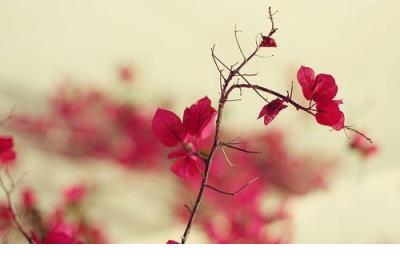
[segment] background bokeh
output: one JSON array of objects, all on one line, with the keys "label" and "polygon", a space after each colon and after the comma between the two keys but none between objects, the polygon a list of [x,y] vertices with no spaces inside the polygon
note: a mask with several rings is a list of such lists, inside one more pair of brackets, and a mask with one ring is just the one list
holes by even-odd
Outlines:
[{"label": "background bokeh", "polygon": [[[365,162],[347,150],[345,135],[319,126],[299,112],[283,112],[274,124],[288,133],[288,142],[295,152],[319,153],[339,158],[339,166],[335,174],[335,179],[328,191],[322,191],[300,199],[294,203],[294,243],[329,243],[400,242],[399,215],[400,186],[398,109],[400,56],[399,0],[352,0],[324,1],[312,0],[290,1],[227,1],[223,0],[185,1],[174,0],[168,1],[23,1],[15,0],[0,2],[0,94],[1,112],[5,114],[15,106],[17,112],[45,112],[48,97],[55,93],[55,85],[68,78],[77,83],[94,85],[115,97],[142,104],[150,113],[167,99],[174,102],[173,109],[178,112],[198,98],[207,95],[215,102],[218,96],[218,77],[210,56],[210,47],[216,43],[216,53],[227,63],[233,63],[240,59],[233,36],[235,23],[242,32],[239,37],[246,52],[254,48],[254,35],[267,30],[266,10],[269,4],[280,11],[276,16],[278,49],[264,52],[265,58],[257,58],[246,70],[261,73],[253,80],[272,88],[288,89],[299,65],[310,65],[319,72],[333,73],[339,85],[339,97],[344,99],[343,109],[346,114],[347,123],[367,131],[380,147],[378,156]],[[123,169],[109,162],[96,162],[81,164],[36,149],[29,143],[16,139],[20,156],[18,174],[25,174],[24,180],[38,189],[48,198],[44,202],[50,206],[58,188],[77,180],[96,180],[103,196],[93,202],[93,216],[103,222],[112,240],[118,242],[160,242],[180,235],[184,227],[165,218],[171,215],[165,206],[174,198],[172,174],[154,184],[151,178],[129,178],[135,175],[145,175]],[[256,97],[248,94],[245,100],[228,109],[226,127],[245,133],[266,130],[262,124],[254,121],[262,104]],[[134,64],[136,78],[133,88],[126,89],[118,83],[115,70],[119,64]],[[198,232],[192,241],[201,241],[202,235]]]}]

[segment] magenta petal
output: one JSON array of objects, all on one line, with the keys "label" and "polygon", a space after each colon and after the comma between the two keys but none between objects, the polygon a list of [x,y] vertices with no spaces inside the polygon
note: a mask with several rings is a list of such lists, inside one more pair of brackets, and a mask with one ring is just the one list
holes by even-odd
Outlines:
[{"label": "magenta petal", "polygon": [[264,124],[267,125],[278,115],[281,110],[287,107],[288,106],[284,104],[284,101],[278,98],[269,103],[263,107],[260,113],[258,118],[264,117]]},{"label": "magenta petal", "polygon": [[324,101],[326,102],[321,102],[316,105],[317,112],[315,117],[317,122],[320,124],[330,126],[334,128],[335,130],[339,130],[343,128],[344,126],[344,115],[340,110],[338,105],[338,101]]},{"label": "magenta petal", "polygon": [[180,243],[174,240],[168,240],[166,244],[180,244]]},{"label": "magenta petal", "polygon": [[203,162],[195,156],[186,156],[183,158],[179,159],[175,161],[171,167],[171,171],[175,173],[178,176],[184,179],[192,178],[198,174],[198,173],[204,169],[204,162]]},{"label": "magenta petal", "polygon": [[184,113],[183,120],[184,127],[188,130],[188,133],[199,138],[206,138],[211,134],[212,130],[212,121],[216,114],[216,110],[211,106],[211,102],[208,97],[204,97],[188,108],[186,108]]},{"label": "magenta petal", "polygon": [[297,73],[297,79],[302,89],[304,97],[308,100],[311,100],[313,95],[314,74],[314,70],[311,68],[303,66],[301,66]]},{"label": "magenta petal", "polygon": [[156,112],[153,118],[152,126],[153,132],[156,137],[160,142],[166,146],[171,147],[175,146],[183,140],[185,132],[183,125],[179,117],[174,113],[170,111],[159,108]]},{"label": "magenta petal", "polygon": [[312,99],[316,102],[327,101],[331,100],[336,96],[338,89],[335,80],[331,75],[325,74],[320,74],[316,76],[315,81],[313,87],[313,94]]},{"label": "magenta petal", "polygon": [[274,39],[270,37],[262,36],[262,40],[260,46],[261,47],[277,47],[276,43]]}]

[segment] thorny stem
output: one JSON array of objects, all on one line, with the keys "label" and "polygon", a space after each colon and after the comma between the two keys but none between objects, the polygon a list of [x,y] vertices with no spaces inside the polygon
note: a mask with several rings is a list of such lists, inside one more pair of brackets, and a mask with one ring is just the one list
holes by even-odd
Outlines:
[{"label": "thorny stem", "polygon": [[29,235],[25,230],[20,222],[13,205],[11,194],[13,190],[14,185],[12,183],[11,188],[12,189],[8,189],[1,176],[0,177],[0,185],[6,196],[7,203],[9,210],[11,213],[13,221],[18,230],[25,238],[31,245],[33,242],[32,238]]}]

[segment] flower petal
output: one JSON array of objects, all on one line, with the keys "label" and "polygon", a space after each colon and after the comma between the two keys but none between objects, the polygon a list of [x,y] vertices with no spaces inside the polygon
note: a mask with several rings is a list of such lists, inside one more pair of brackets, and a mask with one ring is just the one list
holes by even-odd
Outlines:
[{"label": "flower petal", "polygon": [[315,81],[313,87],[313,94],[312,99],[316,102],[327,101],[331,100],[336,96],[338,89],[335,80],[331,75],[325,74],[318,74],[315,79]]},{"label": "flower petal", "polygon": [[183,123],[184,127],[188,130],[188,133],[199,138],[206,138],[211,134],[212,130],[212,121],[216,114],[216,110],[211,106],[211,102],[208,97],[204,97],[198,101],[189,108],[186,108],[184,114],[183,119]]},{"label": "flower petal", "polygon": [[156,137],[160,142],[166,146],[171,147],[175,146],[183,140],[185,134],[185,130],[181,121],[179,117],[174,113],[168,110],[158,108],[153,118],[152,126],[153,132]]},{"label": "flower petal", "polygon": [[260,43],[260,47],[277,47],[276,43],[274,39],[270,37],[262,36],[262,42]]},{"label": "flower petal", "polygon": [[287,107],[288,106],[284,104],[284,101],[278,98],[269,103],[263,107],[259,115],[258,119],[262,117],[264,117],[264,124],[267,125],[276,117],[281,110]]},{"label": "flower petal", "polygon": [[321,102],[316,104],[317,113],[315,117],[317,122],[320,124],[330,126],[336,130],[341,130],[344,126],[344,116],[343,112],[340,111],[339,107],[340,101],[335,101],[331,100],[333,101],[327,101]]},{"label": "flower petal", "polygon": [[304,97],[308,100],[311,100],[313,95],[314,74],[314,70],[311,68],[303,66],[301,66],[297,73],[297,79],[302,89]]},{"label": "flower petal", "polygon": [[197,175],[199,171],[203,171],[204,167],[204,163],[200,159],[195,156],[186,156],[183,158],[181,158],[175,161],[173,165],[171,167],[171,171],[175,173],[178,176],[184,179],[192,178]]}]

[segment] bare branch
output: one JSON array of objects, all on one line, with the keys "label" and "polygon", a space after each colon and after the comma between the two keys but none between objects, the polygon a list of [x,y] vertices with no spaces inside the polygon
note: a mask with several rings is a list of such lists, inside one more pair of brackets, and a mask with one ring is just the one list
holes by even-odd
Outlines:
[{"label": "bare branch", "polygon": [[233,196],[237,195],[239,193],[245,189],[248,186],[252,183],[259,179],[261,177],[257,177],[249,181],[237,190],[233,192],[227,192],[220,189],[214,187],[210,185],[207,185],[207,189],[208,188],[214,191],[218,192],[222,194]]},{"label": "bare branch", "polygon": [[237,25],[235,25],[235,38],[237,46],[244,60],[246,59],[246,57],[241,47],[240,43],[238,39],[238,34],[236,33],[241,32],[237,30]]},{"label": "bare branch", "polygon": [[221,142],[220,144],[221,148],[223,146],[233,149],[243,152],[251,154],[260,154],[263,152],[253,151],[247,150],[227,143]]},{"label": "bare branch", "polygon": [[9,209],[12,216],[13,221],[18,230],[25,238],[31,245],[33,242],[32,238],[29,235],[24,229],[20,222],[18,216],[17,218],[16,212],[14,208],[12,200],[12,196],[11,194],[15,187],[15,185],[12,181],[10,185],[11,187],[12,188],[7,188],[6,184],[5,184],[3,179],[1,175],[0,178],[0,185],[6,196],[7,204]]}]

